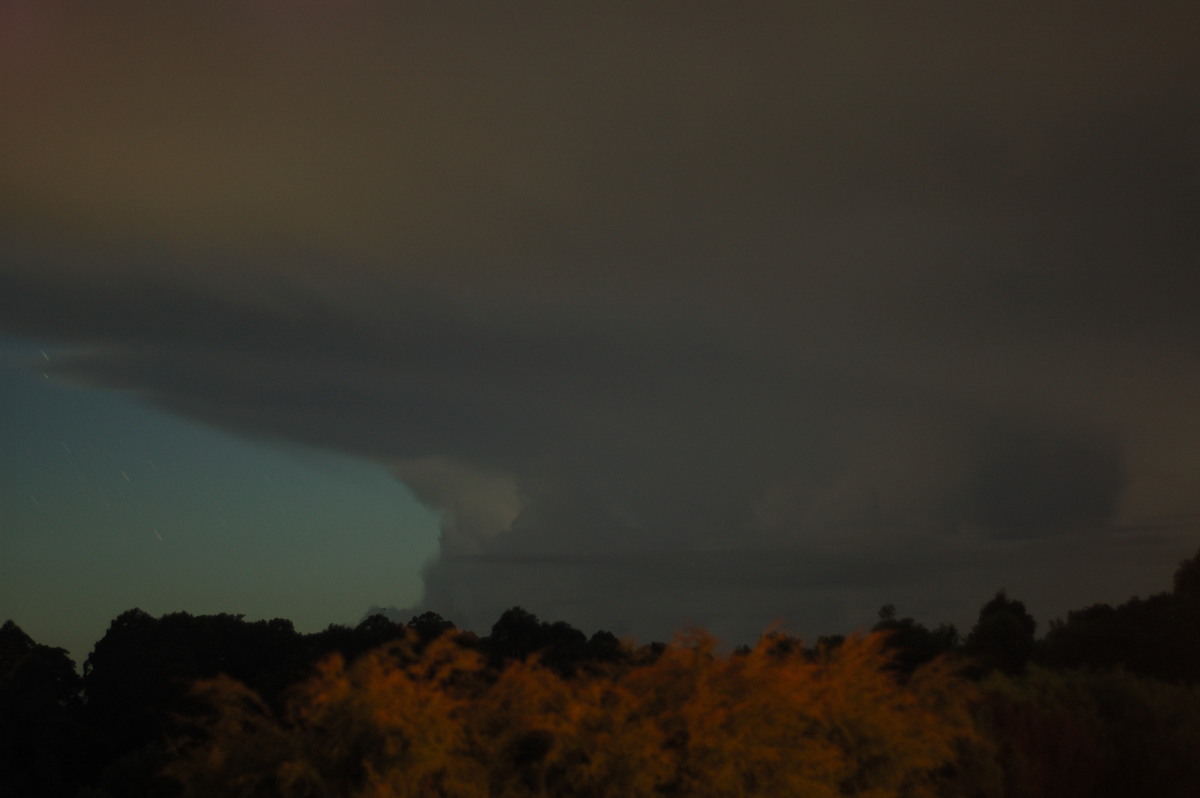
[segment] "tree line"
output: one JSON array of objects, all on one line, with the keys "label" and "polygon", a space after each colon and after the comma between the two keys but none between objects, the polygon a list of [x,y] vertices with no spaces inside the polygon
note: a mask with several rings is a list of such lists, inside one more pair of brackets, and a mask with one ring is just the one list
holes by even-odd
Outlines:
[{"label": "tree line", "polygon": [[0,794],[16,796],[504,796],[835,796],[1089,796],[1200,795],[1200,576],[1200,553],[1178,566],[1172,590],[1115,606],[1098,604],[1067,614],[1038,639],[1036,621],[1021,602],[1000,592],[985,603],[965,637],[948,624],[931,629],[885,605],[867,635],[821,638],[811,645],[778,632],[724,654],[704,632],[639,647],[603,630],[589,635],[563,622],[545,622],[518,606],[503,613],[486,636],[478,636],[431,612],[399,624],[377,614],[357,624],[301,635],[284,619],[250,622],[238,615],[150,615],[135,608],[117,616],[78,672],[65,650],[38,644],[10,620],[0,628]]}]

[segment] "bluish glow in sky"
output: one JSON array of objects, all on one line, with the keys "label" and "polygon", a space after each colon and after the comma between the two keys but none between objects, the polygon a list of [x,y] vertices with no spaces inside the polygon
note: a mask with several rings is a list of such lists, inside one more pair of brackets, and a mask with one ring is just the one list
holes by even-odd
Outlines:
[{"label": "bluish glow in sky", "polygon": [[0,349],[0,616],[14,619],[39,642],[67,648],[80,665],[116,614],[136,606],[155,615],[171,611],[244,613],[249,619],[289,617],[301,631],[314,631],[333,623],[355,624],[372,604],[407,606],[420,598],[419,566],[436,554],[437,520],[382,466],[330,452],[247,440],[166,414],[132,395],[62,384],[36,370],[40,360],[51,367],[55,349],[32,342],[5,338]]}]

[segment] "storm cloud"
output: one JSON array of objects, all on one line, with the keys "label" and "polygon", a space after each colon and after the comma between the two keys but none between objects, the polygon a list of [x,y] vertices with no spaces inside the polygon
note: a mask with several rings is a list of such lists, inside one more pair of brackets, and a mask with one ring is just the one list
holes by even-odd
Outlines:
[{"label": "storm cloud", "polygon": [[[527,5],[479,12],[320,7],[282,12],[215,4],[136,8],[121,18],[86,10],[14,12],[0,98],[12,112],[0,158],[0,315],[4,331],[72,345],[56,377],[139,394],[167,409],[245,434],[336,449],[381,461],[443,516],[443,556],[426,569],[426,605],[469,626],[521,602],[542,613],[654,634],[688,619],[742,635],[782,615],[840,620],[898,595],[945,617],[971,579],[1000,579],[1026,557],[1059,564],[1084,547],[1114,554],[1148,524],[1175,542],[1196,531],[1195,477],[1200,473],[1200,328],[1194,308],[1200,297],[1200,53],[1188,33],[1200,21],[1192,4],[1170,2],[1139,13],[1072,4],[739,4],[732,6]],[[1052,576],[1028,587],[1052,605]]]}]

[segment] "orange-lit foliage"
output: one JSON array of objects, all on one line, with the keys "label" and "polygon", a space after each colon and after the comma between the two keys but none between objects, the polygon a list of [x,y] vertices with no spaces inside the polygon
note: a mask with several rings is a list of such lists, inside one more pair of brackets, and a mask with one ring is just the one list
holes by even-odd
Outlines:
[{"label": "orange-lit foliage", "polygon": [[204,721],[201,741],[180,743],[179,758],[166,772],[184,783],[186,795],[273,796],[484,796],[478,759],[471,748],[465,715],[483,671],[482,658],[446,638],[433,642],[417,657],[411,639],[372,652],[347,667],[338,654],[319,664],[318,673],[293,693],[284,719],[272,718],[257,697],[236,682],[223,678],[200,683],[197,688],[215,710],[212,717]]},{"label": "orange-lit foliage", "polygon": [[749,653],[722,656],[709,636],[698,632],[669,647],[650,662],[584,669],[567,679],[533,660],[490,671],[479,656],[444,637],[419,653],[410,639],[363,656],[348,666],[335,656],[292,695],[284,718],[274,718],[250,691],[226,679],[200,685],[215,711],[196,740],[180,746],[170,772],[191,796],[454,796],[689,797],[792,796],[936,796],[937,774],[956,757],[957,746],[974,737],[968,704],[974,691],[941,662],[931,663],[902,685],[886,666],[888,657],[878,637],[854,638],[813,658],[788,641],[767,636]]}]

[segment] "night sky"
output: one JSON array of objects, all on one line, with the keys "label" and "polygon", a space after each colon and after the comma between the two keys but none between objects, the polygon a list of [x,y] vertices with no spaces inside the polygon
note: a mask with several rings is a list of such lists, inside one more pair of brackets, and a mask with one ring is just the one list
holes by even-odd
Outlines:
[{"label": "night sky", "polygon": [[114,616],[128,608],[291,618],[303,632],[360,620],[371,606],[393,607],[402,620],[427,608],[480,632],[515,603],[545,618],[649,640],[694,623],[731,642],[749,642],[776,620],[805,637],[869,627],[884,602],[925,622],[970,626],[980,605],[1003,587],[1045,623],[1070,609],[1168,589],[1174,565],[1200,547],[1200,10],[1191,0],[1147,5],[1039,2],[435,3],[29,3],[0,5],[0,617],[82,660]]}]

